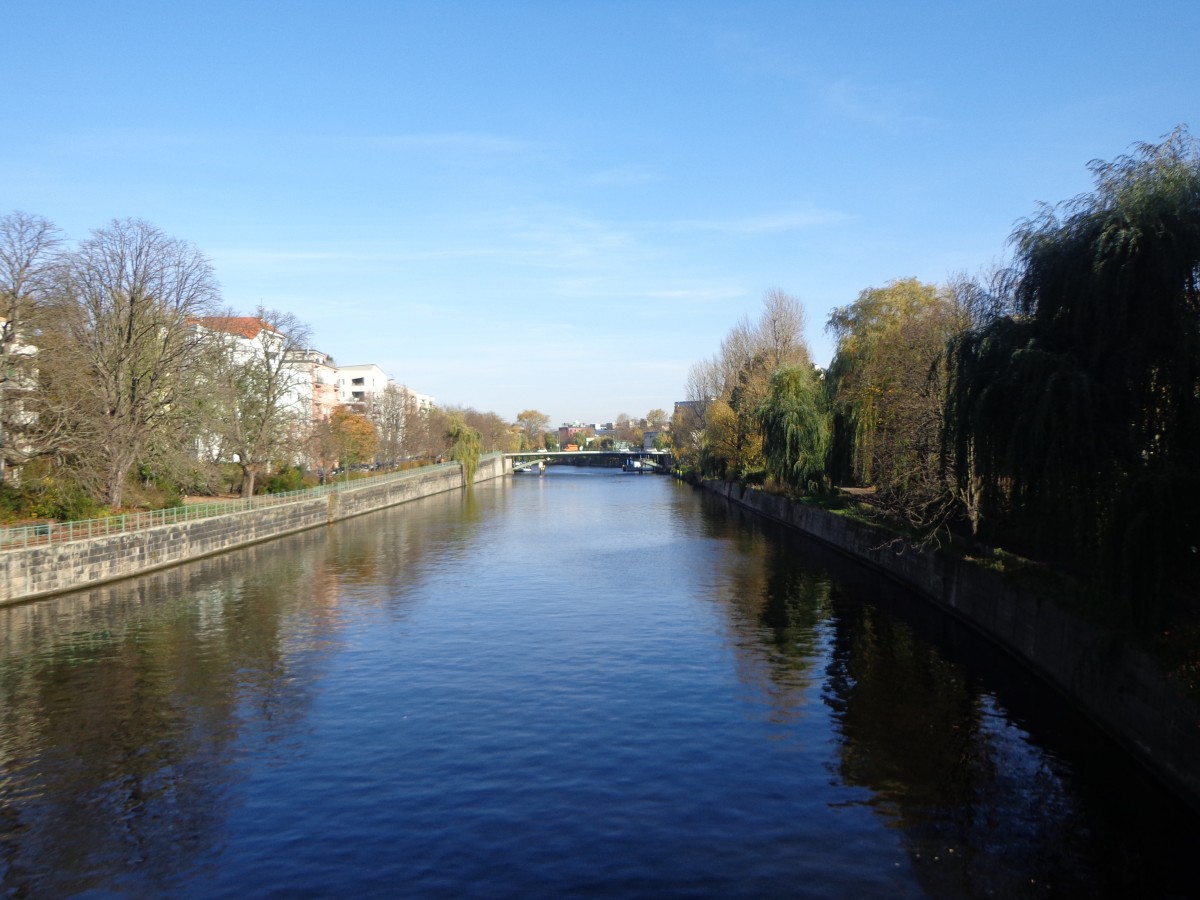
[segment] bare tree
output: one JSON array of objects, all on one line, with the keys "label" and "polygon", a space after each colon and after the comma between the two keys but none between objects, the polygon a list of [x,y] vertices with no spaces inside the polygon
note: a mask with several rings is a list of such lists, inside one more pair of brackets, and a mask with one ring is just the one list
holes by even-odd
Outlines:
[{"label": "bare tree", "polygon": [[60,275],[56,325],[63,340],[59,343],[53,384],[57,397],[73,401],[69,415],[79,444],[80,473],[110,506],[120,507],[127,474],[156,432],[169,432],[176,426],[194,375],[199,336],[188,321],[212,312],[219,293],[210,264],[191,244],[169,237],[145,221],[125,218],[96,231],[64,260]]},{"label": "bare tree", "polygon": [[614,421],[615,437],[619,441],[634,445],[641,446],[643,430],[638,424],[628,413],[620,412]]},{"label": "bare tree", "polygon": [[465,424],[479,433],[483,452],[492,452],[497,451],[510,452],[517,449],[519,437],[511,432],[509,423],[495,412],[482,412],[469,407],[448,410],[453,415],[457,415]]},{"label": "bare tree", "polygon": [[720,360],[716,357],[711,357],[692,365],[689,370],[685,389],[687,400],[701,408],[720,394],[723,388],[723,380]]},{"label": "bare tree", "polygon": [[270,471],[271,464],[298,452],[311,415],[311,375],[306,365],[298,364],[297,355],[310,343],[310,330],[292,314],[261,308],[251,317],[226,315],[198,317],[195,326],[210,351],[215,351],[210,390],[217,399],[221,442],[225,452],[235,457],[243,472],[242,493],[252,497],[257,479]]},{"label": "bare tree", "polygon": [[782,366],[806,366],[811,364],[807,345],[804,337],[805,313],[803,306],[798,300],[780,289],[770,289],[764,297],[762,314],[754,333],[754,342],[757,349],[765,353],[768,367],[772,372]]},{"label": "bare tree", "polygon": [[422,406],[416,397],[410,393],[405,397],[405,424],[402,445],[405,458],[435,459],[449,451],[445,435],[449,428],[449,419],[445,411],[431,406]]},{"label": "bare tree", "polygon": [[764,295],[762,312],[755,323],[744,316],[723,339],[719,353],[712,362],[694,367],[689,379],[689,392],[705,392],[705,396],[693,398],[703,400],[704,464],[710,471],[741,477],[762,467],[762,443],[757,413],[759,406],[767,396],[772,374],[782,367],[806,367],[811,364],[809,351],[803,335],[804,311],[799,301],[777,288]]},{"label": "bare tree", "polygon": [[51,429],[52,418],[41,419],[37,414],[35,393],[37,339],[49,302],[53,269],[60,241],[58,230],[48,220],[21,212],[14,212],[0,219],[0,483],[8,477],[10,467],[21,465],[31,457],[55,449],[55,436]]},{"label": "bare tree", "polygon": [[410,412],[408,390],[390,382],[379,395],[372,395],[367,406],[366,416],[376,428],[378,439],[378,453],[379,461],[390,466],[399,462],[404,455],[404,435]]}]

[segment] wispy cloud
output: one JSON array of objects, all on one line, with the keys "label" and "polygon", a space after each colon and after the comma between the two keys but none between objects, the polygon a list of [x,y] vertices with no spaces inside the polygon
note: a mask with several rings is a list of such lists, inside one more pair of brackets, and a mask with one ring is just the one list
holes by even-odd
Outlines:
[{"label": "wispy cloud", "polygon": [[903,78],[883,82],[848,71],[831,76],[828,71],[807,60],[806,55],[798,52],[793,42],[753,33],[739,27],[717,28],[711,36],[717,57],[730,68],[748,75],[793,84],[801,94],[829,115],[892,132],[914,127],[932,127],[940,124],[939,118],[919,111],[927,103],[928,93],[918,82]]},{"label": "wispy cloud", "polygon": [[388,264],[496,258],[506,255],[506,251],[499,248],[473,247],[449,248],[430,250],[351,249],[322,251],[286,251],[267,248],[245,247],[212,250],[207,255],[218,264],[269,268],[285,266],[293,267],[309,265],[320,266],[328,264]]},{"label": "wispy cloud", "polygon": [[665,227],[681,230],[707,231],[749,235],[765,234],[798,230],[848,221],[852,216],[838,211],[815,209],[816,208],[750,216],[738,216],[725,218],[676,220],[672,222],[663,223]]},{"label": "wispy cloud", "polygon": [[711,31],[709,37],[717,57],[728,67],[747,74],[789,79],[803,79],[809,69],[798,57],[793,47],[754,34],[741,27],[726,27],[718,26]]},{"label": "wispy cloud", "polygon": [[710,302],[715,301],[723,301],[741,298],[745,295],[745,290],[740,287],[730,287],[722,289],[702,289],[690,288],[651,290],[645,291],[640,295],[649,299],[658,300]]},{"label": "wispy cloud", "polygon": [[939,124],[938,118],[913,111],[919,104],[919,92],[914,86],[897,84],[885,85],[863,83],[849,78],[830,81],[813,81],[812,88],[823,104],[830,112],[838,116],[889,131],[900,131],[915,127],[932,127]]}]

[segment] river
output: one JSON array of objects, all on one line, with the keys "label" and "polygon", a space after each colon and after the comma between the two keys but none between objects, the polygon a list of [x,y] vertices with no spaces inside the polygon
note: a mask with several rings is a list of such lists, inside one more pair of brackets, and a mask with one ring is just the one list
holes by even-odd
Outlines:
[{"label": "river", "polygon": [[0,896],[359,897],[897,897],[1190,896],[1196,883],[1197,820],[1042,687],[980,641],[881,579],[809,543],[667,478],[557,467],[410,504],[130,581],[0,610]]}]

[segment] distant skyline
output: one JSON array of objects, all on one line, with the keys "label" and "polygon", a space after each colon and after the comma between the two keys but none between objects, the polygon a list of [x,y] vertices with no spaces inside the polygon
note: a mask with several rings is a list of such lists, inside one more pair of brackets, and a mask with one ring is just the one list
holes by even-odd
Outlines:
[{"label": "distant skyline", "polygon": [[343,364],[370,363],[443,405],[467,405],[511,419],[531,407],[559,422],[637,418],[683,398],[688,367],[712,354],[739,317],[756,317],[764,292],[779,287],[804,303],[815,361],[827,364],[834,348],[823,327],[832,308],[852,302],[861,290],[908,276],[935,283],[1002,263],[1017,222],[1092,188],[1089,160],[1114,158],[1185,123],[1200,129],[1200,2],[1026,2],[587,2],[146,2],[10,4],[0,76],[6,88],[0,147],[0,215],[18,209],[52,219],[73,242],[115,218],[137,217],[195,245],[212,260],[227,305],[241,315],[263,306],[292,312],[311,326],[315,345]]}]

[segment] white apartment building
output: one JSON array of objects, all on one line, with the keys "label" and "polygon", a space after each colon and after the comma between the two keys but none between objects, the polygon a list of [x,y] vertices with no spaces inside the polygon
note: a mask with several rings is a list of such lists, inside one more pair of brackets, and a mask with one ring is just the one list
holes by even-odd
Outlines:
[{"label": "white apartment building", "polygon": [[376,364],[362,364],[358,365],[338,366],[336,372],[336,382],[340,403],[361,412],[372,399],[381,396],[391,380]]},{"label": "white apartment building", "polygon": [[[241,365],[255,358],[270,359],[286,352],[286,338],[265,321],[258,316],[216,316],[197,318],[192,325],[202,332],[220,336],[224,339],[235,362]],[[285,382],[280,404],[305,420],[310,421],[313,413],[314,384],[312,367],[307,364],[297,366],[287,359],[281,372]]]},{"label": "white apartment building", "polygon": [[327,420],[341,402],[337,380],[337,369],[331,356],[315,349],[306,349],[292,352],[288,365],[303,375],[297,380],[297,390],[310,409],[310,422]]}]

